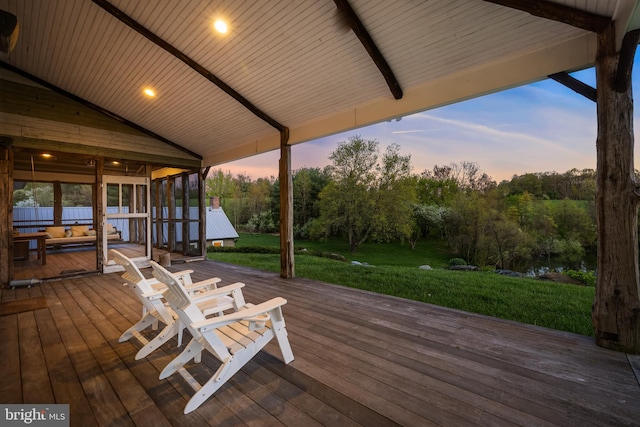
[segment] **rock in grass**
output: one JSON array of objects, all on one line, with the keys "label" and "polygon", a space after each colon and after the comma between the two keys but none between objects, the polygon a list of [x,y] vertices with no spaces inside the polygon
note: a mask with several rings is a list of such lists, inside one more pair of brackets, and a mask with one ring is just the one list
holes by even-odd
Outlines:
[{"label": "rock in grass", "polygon": [[509,276],[514,277],[521,277],[524,276],[520,273],[514,271],[501,269],[494,270],[497,274]]},{"label": "rock in grass", "polygon": [[453,265],[448,267],[449,270],[466,271],[477,271],[478,269],[478,267],[477,266],[467,265]]},{"label": "rock in grass", "polygon": [[328,258],[341,261],[346,261],[346,258],[340,254],[332,253],[328,256]]}]

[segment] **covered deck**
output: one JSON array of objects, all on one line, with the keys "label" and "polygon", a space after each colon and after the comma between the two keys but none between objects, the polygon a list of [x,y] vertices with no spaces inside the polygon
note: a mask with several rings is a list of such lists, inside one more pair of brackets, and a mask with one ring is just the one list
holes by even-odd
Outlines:
[{"label": "covered deck", "polygon": [[[209,261],[172,265],[172,269],[192,268],[194,278],[222,277],[224,285],[237,281],[246,282],[245,295],[250,303],[281,295],[288,300],[284,313],[295,360],[289,365],[282,364],[277,347],[271,344],[197,410],[185,416],[182,412],[190,389],[178,374],[160,382],[159,371],[180,351],[174,346],[165,346],[144,360],[134,361],[138,342],[118,343],[118,336],[139,317],[141,306],[116,273],[50,281],[29,288],[1,289],[1,302],[23,300],[35,309],[0,316],[0,334],[4,341],[0,349],[0,392],[4,403],[69,403],[72,425],[249,425],[332,426],[518,425],[535,426],[638,425],[640,418],[640,386],[632,365],[638,366],[637,358],[598,347],[592,338],[551,330],[304,279],[281,279],[277,274]],[[218,362],[207,355],[194,371],[199,379],[210,377]],[[2,304],[4,311],[13,304]]]}]

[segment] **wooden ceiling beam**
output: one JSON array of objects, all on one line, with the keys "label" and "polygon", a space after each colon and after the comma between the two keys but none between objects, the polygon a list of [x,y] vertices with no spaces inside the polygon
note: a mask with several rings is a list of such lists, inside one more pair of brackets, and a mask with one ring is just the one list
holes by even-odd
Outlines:
[{"label": "wooden ceiling beam", "polygon": [[0,66],[7,69],[64,96],[87,107],[99,112],[113,119],[134,129],[186,153],[199,160],[202,160],[202,156],[188,149],[153,132],[110,111],[88,101],[44,80],[32,75],[5,62],[0,59]]},{"label": "wooden ceiling beam", "polygon": [[540,17],[564,23],[579,28],[597,33],[602,32],[610,24],[611,19],[607,17],[591,13],[545,0],[483,0],[485,1],[529,13],[529,14]]},{"label": "wooden ceiling beam", "polygon": [[597,90],[591,86],[573,77],[566,72],[560,72],[547,76],[551,79],[567,87],[577,93],[589,99],[594,102],[597,102]]},{"label": "wooden ceiling beam", "polygon": [[214,84],[258,117],[282,133],[285,127],[253,104],[247,99],[223,81],[187,55],[169,43],[152,32],[106,0],[91,0],[97,5],[129,27],[169,53],[184,63]]},{"label": "wooden ceiling beam", "polygon": [[347,0],[334,0],[337,7],[372,59],[386,81],[389,88],[395,99],[401,99],[403,96],[403,92],[391,68],[364,26],[355,12]]}]

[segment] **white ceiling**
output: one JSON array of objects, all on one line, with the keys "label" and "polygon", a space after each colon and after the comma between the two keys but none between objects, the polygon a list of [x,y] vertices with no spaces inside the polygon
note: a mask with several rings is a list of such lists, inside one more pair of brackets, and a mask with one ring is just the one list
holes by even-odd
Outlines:
[{"label": "white ceiling", "polygon": [[[480,0],[351,0],[351,4],[389,64],[404,92],[404,98],[395,101],[384,79],[353,32],[344,25],[332,0],[241,1],[237,0],[112,0],[113,5],[211,72],[276,121],[290,129],[290,143],[296,143],[544,78],[551,73],[591,66],[595,55],[595,35],[577,28]],[[21,31],[15,51],[0,55],[2,61],[114,113],[202,156],[205,167],[278,148],[280,133],[191,68],[132,29],[89,0],[0,0],[0,8],[17,15]],[[620,34],[629,27],[636,0],[564,0],[557,3],[616,19]],[[231,28],[224,38],[211,29],[215,17],[227,18]],[[143,96],[140,90],[151,85],[159,95],[151,101]]]}]

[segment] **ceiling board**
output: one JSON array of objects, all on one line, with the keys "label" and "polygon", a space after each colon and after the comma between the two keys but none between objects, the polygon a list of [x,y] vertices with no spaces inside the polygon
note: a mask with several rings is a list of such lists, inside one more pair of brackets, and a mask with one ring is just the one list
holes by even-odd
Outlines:
[{"label": "ceiling board", "polygon": [[[351,4],[395,74],[406,96],[395,102],[383,78],[357,38],[339,18],[333,1],[302,0],[290,1],[111,0],[115,6],[227,83],[261,110],[290,129],[292,144],[359,126],[544,78],[547,74],[586,67],[592,63],[595,52],[592,35],[580,29],[479,0],[393,0],[350,0]],[[0,0],[0,8],[18,15],[21,32],[14,52],[0,55],[1,60],[95,104],[203,156],[208,166],[279,147],[279,133],[191,68],[128,27],[89,0]],[[629,22],[637,2],[629,0],[563,0],[556,3]],[[231,32],[223,38],[211,31],[212,19],[222,15],[229,20]],[[143,86],[152,85],[159,94],[152,102],[140,95]]]}]

